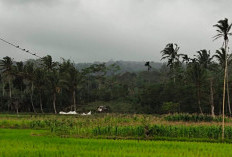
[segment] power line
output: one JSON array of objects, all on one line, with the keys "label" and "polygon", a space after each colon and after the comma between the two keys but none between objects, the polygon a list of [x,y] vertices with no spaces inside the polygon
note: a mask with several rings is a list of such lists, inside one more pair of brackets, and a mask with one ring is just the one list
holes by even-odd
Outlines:
[{"label": "power line", "polygon": [[22,51],[31,55],[35,56],[39,58],[43,58],[39,56],[35,53],[26,49],[21,47],[18,45],[16,45],[0,37],[0,40],[5,43],[12,46],[13,47],[14,47],[21,50]]}]

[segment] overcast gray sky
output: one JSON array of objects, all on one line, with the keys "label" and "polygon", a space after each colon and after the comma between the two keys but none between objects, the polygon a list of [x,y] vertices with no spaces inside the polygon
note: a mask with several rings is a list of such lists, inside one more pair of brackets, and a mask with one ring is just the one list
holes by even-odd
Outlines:
[{"label": "overcast gray sky", "polygon": [[[151,60],[152,61],[160,61],[161,56],[160,51],[164,48],[167,43],[174,42],[180,46],[180,53],[184,53],[192,55],[197,51],[201,49],[209,49],[213,52],[222,45],[222,40],[212,42],[212,36],[216,34],[215,28],[212,27],[217,21],[226,17],[232,21],[232,16],[231,1],[225,0],[127,0],[0,0],[0,37],[4,38],[30,50],[35,52],[42,57],[47,54],[52,55],[56,61],[61,57],[72,60],[76,62],[86,62],[116,60],[143,61]],[[7,55],[12,57],[16,60],[24,60],[34,57],[0,42],[0,56],[1,58]]]}]

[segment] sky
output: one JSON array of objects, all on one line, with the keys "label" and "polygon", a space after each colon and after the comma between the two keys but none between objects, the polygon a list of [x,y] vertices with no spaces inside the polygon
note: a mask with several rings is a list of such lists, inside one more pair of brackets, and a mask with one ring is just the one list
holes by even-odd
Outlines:
[{"label": "sky", "polygon": [[[169,43],[177,43],[180,47],[179,53],[183,53],[192,56],[199,50],[205,49],[210,50],[212,54],[222,46],[222,38],[217,41],[213,41],[212,37],[216,34],[216,29],[212,26],[222,19],[227,18],[232,22],[232,17],[231,2],[227,0],[127,0],[0,0],[0,37],[31,51],[40,56],[50,55],[58,62],[61,58],[70,59],[75,62],[91,62],[98,61],[105,62],[110,60],[139,61],[151,61],[160,62],[161,56],[160,51]],[[17,61],[21,60],[23,61],[35,57],[12,47],[0,41],[0,57],[9,56],[13,58]]]}]

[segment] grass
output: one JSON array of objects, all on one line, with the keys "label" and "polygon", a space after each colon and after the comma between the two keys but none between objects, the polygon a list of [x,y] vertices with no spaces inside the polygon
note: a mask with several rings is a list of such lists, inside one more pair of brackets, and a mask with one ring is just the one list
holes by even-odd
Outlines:
[{"label": "grass", "polygon": [[62,138],[55,136],[49,135],[48,131],[42,130],[36,130],[4,129],[0,129],[0,157],[25,157],[23,156],[31,157],[37,156],[46,157],[57,157],[61,156],[68,157],[76,156],[85,157],[97,157],[99,156],[104,157],[108,156],[117,157],[121,156],[130,157],[144,156],[161,157],[205,157],[223,157],[232,156],[231,144],[219,143],[188,142],[159,141],[150,141],[128,140],[116,140],[94,139],[84,139],[66,138]]}]

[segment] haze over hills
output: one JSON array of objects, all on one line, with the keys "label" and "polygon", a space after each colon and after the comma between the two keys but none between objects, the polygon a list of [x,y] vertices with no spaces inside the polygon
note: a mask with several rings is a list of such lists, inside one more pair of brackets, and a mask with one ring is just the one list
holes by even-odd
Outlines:
[{"label": "haze over hills", "polygon": [[[80,70],[88,67],[94,64],[100,64],[105,63],[106,67],[108,67],[113,64],[120,67],[118,71],[117,69],[117,73],[131,72],[135,72],[147,71],[147,67],[145,65],[146,62],[144,61],[125,61],[119,60],[121,61],[115,61],[111,60],[107,62],[97,62],[81,63],[75,63],[76,68]],[[152,62],[154,61],[150,62],[151,67],[152,67],[151,71],[158,70],[164,65],[167,63],[156,62]],[[28,62],[32,62],[36,65],[38,66],[42,64],[40,60],[29,59],[24,63]],[[15,60],[14,63],[15,64],[16,64]]]},{"label": "haze over hills", "polygon": [[[104,63],[106,63],[106,66],[110,66],[110,65],[114,64],[120,67],[119,73],[120,71],[120,73],[125,72],[137,72],[146,71],[147,69],[147,67],[145,67],[145,61],[112,61],[113,60]],[[78,69],[81,69],[89,67],[92,64],[99,64],[104,62],[95,62],[93,63],[77,63],[76,66]],[[152,65],[152,70],[153,70],[157,69],[156,70],[160,69],[163,64],[164,63],[154,62],[150,62],[151,67]]]}]

